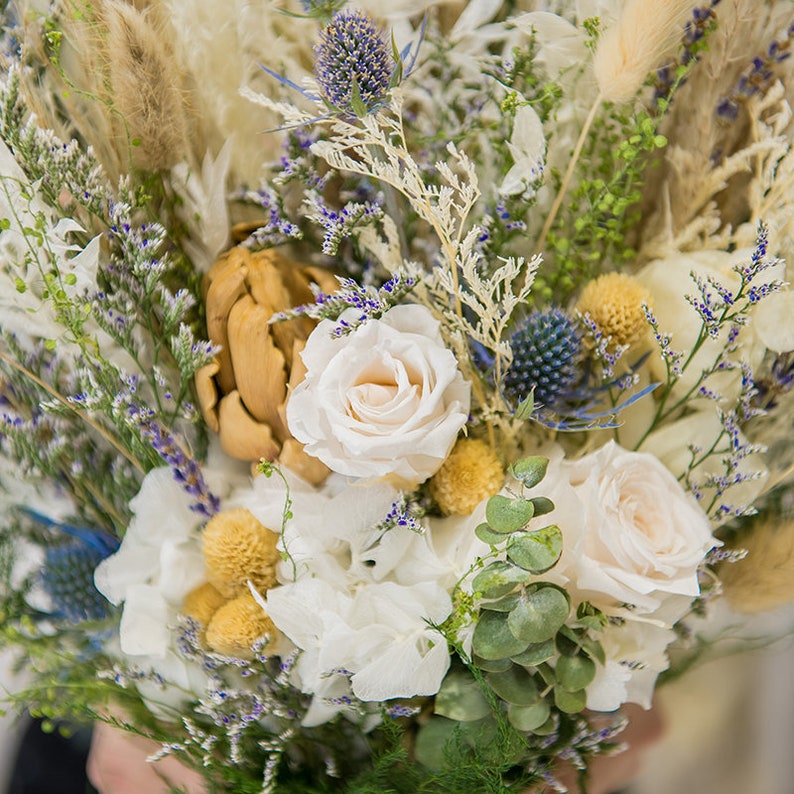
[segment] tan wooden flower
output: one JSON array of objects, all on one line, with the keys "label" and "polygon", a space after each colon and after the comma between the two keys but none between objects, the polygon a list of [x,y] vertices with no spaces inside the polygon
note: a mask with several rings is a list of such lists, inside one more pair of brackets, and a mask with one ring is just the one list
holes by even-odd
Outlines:
[{"label": "tan wooden flower", "polygon": [[220,257],[205,277],[203,288],[209,338],[222,349],[212,362],[196,374],[196,385],[201,411],[210,429],[219,433],[221,446],[228,455],[243,460],[277,460],[311,482],[319,482],[328,474],[327,468],[317,460],[305,454],[302,447],[289,433],[284,414],[288,391],[304,377],[300,353],[315,324],[310,318],[299,318],[270,325],[269,320],[274,314],[314,300],[308,284],[315,282],[326,292],[334,291],[338,285],[332,275],[322,269],[304,266],[273,250],[254,252],[236,246]]}]

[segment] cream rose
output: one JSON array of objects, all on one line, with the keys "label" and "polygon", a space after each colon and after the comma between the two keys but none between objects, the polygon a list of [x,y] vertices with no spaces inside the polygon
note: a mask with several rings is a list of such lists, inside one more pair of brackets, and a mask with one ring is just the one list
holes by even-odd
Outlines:
[{"label": "cream rose", "polygon": [[392,476],[406,484],[418,484],[438,470],[467,420],[470,401],[470,387],[459,372],[454,354],[443,345],[438,323],[427,309],[416,304],[393,307],[379,320],[371,320],[347,336],[335,337],[330,334],[336,323],[326,319],[311,334],[302,355],[307,371],[304,381],[290,395],[286,415],[291,434],[306,446],[306,451],[340,474],[370,479]]},{"label": "cream rose", "polygon": [[563,534],[563,554],[559,563],[546,576],[566,587],[576,601],[589,600],[595,605],[614,614],[623,604],[633,605],[633,613],[654,614],[671,595],[697,596],[699,592],[697,569],[704,556],[715,544],[706,515],[691,496],[685,493],[676,479],[654,455],[625,450],[611,441],[596,452],[575,461],[552,460],[547,477],[532,495],[544,495],[555,501],[555,510],[543,519],[559,526]]}]

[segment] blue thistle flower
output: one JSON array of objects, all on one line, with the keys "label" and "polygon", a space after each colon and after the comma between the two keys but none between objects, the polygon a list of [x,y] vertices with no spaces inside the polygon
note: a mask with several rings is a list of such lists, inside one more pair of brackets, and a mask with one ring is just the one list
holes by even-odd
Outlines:
[{"label": "blue thistle flower", "polygon": [[357,9],[337,12],[322,31],[314,49],[316,58],[314,68],[314,73],[325,101],[335,109],[363,116],[375,109],[383,102],[392,86],[392,79],[396,71],[396,66],[389,46],[369,16]]},{"label": "blue thistle flower", "polygon": [[108,615],[108,603],[94,585],[94,571],[101,561],[108,555],[100,549],[75,538],[63,544],[47,549],[41,576],[43,586],[53,603],[53,614],[72,623],[78,623],[88,620],[101,620]]},{"label": "blue thistle flower", "polygon": [[579,368],[583,350],[581,334],[572,318],[559,309],[553,308],[532,313],[510,339],[513,360],[504,378],[503,387],[505,395],[517,404],[528,396],[533,386],[535,402],[550,407],[566,396],[581,379]]}]

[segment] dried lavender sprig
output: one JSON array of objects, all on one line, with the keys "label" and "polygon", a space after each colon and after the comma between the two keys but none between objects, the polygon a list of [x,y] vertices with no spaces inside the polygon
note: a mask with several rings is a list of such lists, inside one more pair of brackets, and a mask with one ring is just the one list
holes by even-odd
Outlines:
[{"label": "dried lavender sprig", "polygon": [[730,122],[735,121],[738,117],[741,104],[757,94],[765,92],[774,81],[777,75],[777,65],[791,57],[792,36],[794,38],[794,21],[789,26],[782,37],[771,42],[764,53],[755,56],[749,65],[740,76],[736,84],[728,95],[721,98],[715,111],[719,117]]},{"label": "dried lavender sprig", "polygon": [[[390,278],[378,289],[370,286],[362,287],[353,279],[337,277],[341,288],[336,292],[327,295],[315,287],[315,303],[303,305],[287,311],[275,314],[269,322],[273,323],[306,315],[315,319],[334,319],[339,321],[331,332],[332,336],[339,337],[349,334],[369,320],[380,318],[390,308],[402,302],[403,298],[412,291],[419,281],[418,275],[412,269],[401,269]],[[350,307],[359,311],[358,317],[348,320],[338,320],[341,314]]]},{"label": "dried lavender sprig", "polygon": [[147,416],[139,421],[139,427],[144,436],[148,438],[153,448],[172,469],[173,477],[194,500],[190,509],[209,519],[220,510],[220,499],[210,491],[197,461],[188,455],[172,433],[153,417]]}]

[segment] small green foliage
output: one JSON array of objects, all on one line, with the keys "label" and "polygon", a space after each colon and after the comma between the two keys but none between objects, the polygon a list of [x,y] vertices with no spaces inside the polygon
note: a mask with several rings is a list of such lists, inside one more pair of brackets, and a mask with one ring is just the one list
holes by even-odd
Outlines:
[{"label": "small green foliage", "polygon": [[496,494],[489,499],[486,506],[486,518],[490,527],[497,533],[509,534],[525,527],[533,517],[534,507],[529,500],[512,498],[501,494]]},{"label": "small green foliage", "polygon": [[549,459],[541,456],[532,456],[516,461],[509,469],[510,474],[527,488],[531,488],[540,483],[546,475]]},{"label": "small green foliage", "polygon": [[552,638],[567,620],[570,610],[570,603],[564,591],[552,586],[541,586],[522,595],[516,606],[507,616],[507,623],[511,632],[525,643],[524,650],[527,643],[540,643]]},{"label": "small green foliage", "polygon": [[522,568],[535,574],[540,574],[547,571],[555,565],[561,556],[563,539],[560,529],[555,525],[550,525],[541,529],[530,532],[514,533],[507,545],[507,556],[509,560]]}]

